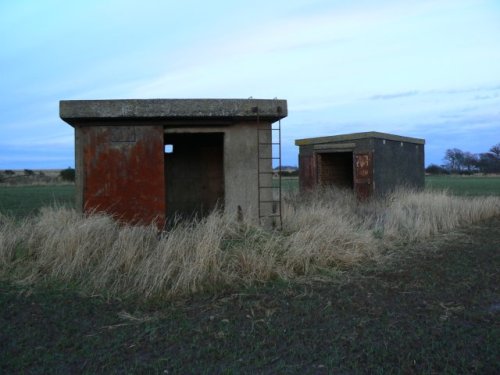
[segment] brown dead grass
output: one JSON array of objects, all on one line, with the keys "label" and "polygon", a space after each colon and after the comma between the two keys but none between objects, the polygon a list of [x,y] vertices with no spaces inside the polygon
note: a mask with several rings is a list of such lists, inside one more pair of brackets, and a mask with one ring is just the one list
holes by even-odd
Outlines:
[{"label": "brown dead grass", "polygon": [[377,260],[388,247],[396,248],[393,254],[404,251],[403,243],[421,241],[439,233],[495,216],[500,215],[500,197],[467,198],[450,196],[443,192],[421,192],[399,191],[382,200],[359,204],[349,191],[325,190],[301,196],[288,196],[283,203],[283,231],[270,233],[248,222],[238,222],[217,211],[203,219],[187,223],[180,223],[167,232],[159,234],[155,226],[137,226],[121,225],[110,217],[102,214],[80,215],[73,210],[65,208],[43,208],[39,215],[19,223],[5,217],[0,217],[0,275],[27,284],[56,279],[75,283],[88,290],[123,295],[135,295],[147,298],[155,296],[179,296],[213,289],[232,288],[277,278],[288,279],[315,274],[322,270],[348,267],[366,260]]}]

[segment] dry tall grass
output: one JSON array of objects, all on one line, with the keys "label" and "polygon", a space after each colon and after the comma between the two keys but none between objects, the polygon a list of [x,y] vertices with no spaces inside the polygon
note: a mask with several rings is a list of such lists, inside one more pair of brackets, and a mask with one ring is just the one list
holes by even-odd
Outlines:
[{"label": "dry tall grass", "polygon": [[146,227],[121,225],[108,216],[100,214],[83,216],[67,208],[45,208],[36,216],[20,223],[0,215],[0,275],[25,283],[54,279],[71,281],[86,289],[114,294],[131,294],[145,297],[160,296],[176,296],[214,288],[241,286],[277,278],[288,279],[303,275],[313,274],[321,269],[353,265],[365,259],[376,259],[388,245],[421,240],[440,232],[500,214],[500,197],[467,198],[450,196],[445,193],[398,191],[385,199],[366,203],[358,203],[350,192],[335,190],[325,190],[302,196],[288,196],[284,202],[283,230],[279,232],[268,232],[247,222],[239,222],[216,211],[206,218],[188,223],[180,223],[168,232],[159,235],[155,226]]}]

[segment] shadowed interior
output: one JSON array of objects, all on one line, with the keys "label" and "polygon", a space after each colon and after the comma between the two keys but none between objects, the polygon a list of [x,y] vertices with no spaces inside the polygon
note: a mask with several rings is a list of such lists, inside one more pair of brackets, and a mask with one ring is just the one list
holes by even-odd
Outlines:
[{"label": "shadowed interior", "polygon": [[318,160],[319,168],[318,180],[319,184],[325,186],[332,186],[332,185],[343,188],[353,188],[353,152],[331,152],[329,153],[318,153]]},{"label": "shadowed interior", "polygon": [[223,143],[224,139],[224,133],[185,133],[181,134],[166,134],[165,139],[166,150],[165,159],[166,212],[167,218],[171,220],[175,217],[187,218],[204,216],[211,212],[216,206],[222,207],[224,200]]}]

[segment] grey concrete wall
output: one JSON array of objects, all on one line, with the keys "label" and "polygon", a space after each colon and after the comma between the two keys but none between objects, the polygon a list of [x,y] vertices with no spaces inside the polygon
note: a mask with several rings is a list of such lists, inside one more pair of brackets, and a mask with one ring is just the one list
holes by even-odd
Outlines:
[{"label": "grey concrete wall", "polygon": [[180,119],[182,125],[190,126],[190,121],[184,121],[188,119],[205,121],[211,119],[234,119],[239,122],[245,119],[255,119],[258,113],[261,120],[276,121],[287,116],[287,101],[276,99],[271,100],[267,99],[118,99],[116,100],[66,100],[60,101],[60,117],[72,125],[84,119],[88,120],[103,119],[109,120],[136,119]]},{"label": "grey concrete wall", "polygon": [[[224,158],[225,164],[224,173],[225,171],[226,210],[230,213],[237,213],[241,209],[243,215],[258,223],[258,207],[259,201],[258,180],[260,171],[261,185],[266,186],[271,186],[272,182],[272,174],[263,172],[272,172],[272,164],[270,159],[258,159],[259,152],[258,147],[258,134],[256,125],[243,123],[230,127],[226,134],[225,143],[225,153]],[[272,200],[272,190],[266,188],[267,192],[261,190],[261,200]],[[269,136],[270,132],[260,130],[262,142],[269,142]],[[260,152],[262,157],[269,157],[269,147],[261,148]],[[270,128],[270,124],[260,124],[259,128]],[[261,211],[269,210],[269,203],[266,207],[261,207]]]},{"label": "grey concrete wall", "polygon": [[383,195],[391,191],[400,186],[404,186],[417,189],[424,188],[425,181],[424,160],[424,145],[412,143],[395,141],[389,140],[375,139],[374,166],[374,172],[375,194],[379,195]]}]

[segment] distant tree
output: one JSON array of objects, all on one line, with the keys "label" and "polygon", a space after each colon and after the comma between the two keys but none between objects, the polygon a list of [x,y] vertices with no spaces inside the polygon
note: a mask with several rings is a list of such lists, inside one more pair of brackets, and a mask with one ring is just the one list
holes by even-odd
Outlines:
[{"label": "distant tree", "polygon": [[500,173],[500,143],[490,148],[489,152],[483,153],[479,155],[478,168],[483,173]]},{"label": "distant tree", "polygon": [[76,172],[75,174],[75,169],[69,167],[65,169],[60,171],[60,177],[63,179],[61,180],[73,182],[75,181]]},{"label": "distant tree", "polygon": [[15,172],[12,170],[5,170],[4,173],[6,176],[11,176],[15,175]]},{"label": "distant tree", "polygon": [[464,157],[465,159],[464,153],[462,150],[455,148],[454,149],[450,149],[446,150],[445,157],[445,161],[447,161],[447,165],[449,170],[452,172],[458,172],[463,169],[464,163]]},{"label": "distant tree", "polygon": [[33,170],[28,169],[24,169],[24,174],[27,176],[33,176],[35,174]]},{"label": "distant tree", "polygon": [[478,155],[470,153],[471,152],[464,152],[463,155],[463,167],[470,173],[471,173],[478,170],[478,165],[479,159]]},{"label": "distant tree", "polygon": [[5,180],[5,176],[1,171],[0,173],[0,183],[3,183]]},{"label": "distant tree", "polygon": [[494,167],[494,173],[500,173],[500,152],[499,154],[500,148],[500,144],[499,144],[491,149],[490,148],[491,153],[495,156]]},{"label": "distant tree", "polygon": [[490,148],[489,152],[494,155],[495,158],[499,160],[500,160],[500,143],[498,143]]},{"label": "distant tree", "polygon": [[487,174],[485,173],[492,173],[491,170],[492,165],[494,164],[490,154],[486,153],[480,153],[479,157],[478,165],[480,172]]},{"label": "distant tree", "polygon": [[[500,142],[490,148],[488,152],[479,154],[468,153],[456,148],[446,150],[444,159],[446,163],[445,167],[452,173],[460,173],[462,174],[467,173],[469,174],[478,171],[485,173],[500,173]],[[431,171],[438,171],[434,167]]]},{"label": "distant tree", "polygon": [[435,165],[437,164],[430,164],[425,170],[425,172],[431,175],[449,174],[449,171],[445,168],[441,166]]}]

